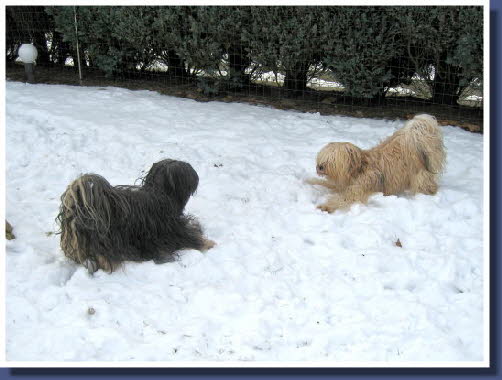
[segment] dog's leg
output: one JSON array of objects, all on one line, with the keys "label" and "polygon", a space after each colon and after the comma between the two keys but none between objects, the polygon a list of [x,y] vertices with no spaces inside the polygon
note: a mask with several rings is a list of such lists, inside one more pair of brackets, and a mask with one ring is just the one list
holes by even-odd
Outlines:
[{"label": "dog's leg", "polygon": [[100,254],[97,258],[98,264],[99,264],[99,268],[109,273],[113,272],[120,264],[120,263],[110,261]]},{"label": "dog's leg", "polygon": [[324,179],[315,178],[305,179],[305,183],[312,185],[320,185],[328,188],[329,189],[336,191],[339,191],[339,186],[338,186],[332,182],[329,181]]},{"label": "dog's leg", "polygon": [[[175,261],[176,254],[172,253],[174,252],[165,251],[164,252],[160,252],[157,256],[153,258],[154,263],[157,264],[162,264]],[[197,247],[193,247],[194,248],[202,252],[205,252],[213,247],[217,244],[213,241],[208,239],[202,238],[202,243],[197,244]],[[191,249],[192,247],[185,247],[181,249]]]},{"label": "dog's leg", "polygon": [[437,193],[438,187],[436,180],[436,174],[428,172],[429,171],[422,170],[415,176],[411,179],[410,189],[412,193],[422,193],[428,195],[433,195]]},{"label": "dog's leg", "polygon": [[337,210],[345,209],[349,208],[352,204],[357,203],[367,203],[368,199],[372,192],[367,190],[362,187],[358,186],[349,186],[344,192],[339,194],[335,194],[328,199],[327,202],[317,207],[323,211],[331,213]]},{"label": "dog's leg", "polygon": [[207,239],[204,238],[203,245],[200,250],[202,251],[200,252],[204,252],[212,248],[217,245],[213,240]]},{"label": "dog's leg", "polygon": [[180,235],[178,245],[175,250],[186,249],[195,249],[204,252],[214,247],[217,244],[213,241],[204,237],[203,234],[202,228],[198,221],[194,219],[190,219],[187,224],[185,229]]},{"label": "dog's leg", "polygon": [[88,271],[88,273],[92,275],[94,273],[99,269],[99,266],[97,261],[92,259],[87,258],[86,260],[82,262],[82,264]]},{"label": "dog's leg", "polygon": [[88,258],[82,262],[82,265],[88,270],[89,274],[93,274],[94,273],[100,269],[109,273],[110,273],[117,268],[119,264],[111,262],[101,255],[99,255],[94,259]]},{"label": "dog's leg", "polygon": [[174,256],[173,252],[163,251],[165,252],[160,252],[157,256],[153,258],[154,263],[157,264],[162,264],[175,261],[175,254]]}]

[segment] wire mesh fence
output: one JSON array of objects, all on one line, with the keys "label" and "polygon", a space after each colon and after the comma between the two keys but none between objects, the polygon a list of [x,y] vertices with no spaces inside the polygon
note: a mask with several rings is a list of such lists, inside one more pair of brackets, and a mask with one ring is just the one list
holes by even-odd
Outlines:
[{"label": "wire mesh fence", "polygon": [[474,130],[482,130],[483,104],[483,8],[472,6],[378,6],[254,6],[7,6],[6,11],[6,44],[7,78],[24,81],[24,72],[17,56],[19,45],[32,42],[38,50],[36,81],[41,82],[92,85],[117,85],[132,88],[152,89],[168,94],[203,100],[243,101],[328,114],[398,118],[421,112],[432,113],[445,123],[454,122]]}]

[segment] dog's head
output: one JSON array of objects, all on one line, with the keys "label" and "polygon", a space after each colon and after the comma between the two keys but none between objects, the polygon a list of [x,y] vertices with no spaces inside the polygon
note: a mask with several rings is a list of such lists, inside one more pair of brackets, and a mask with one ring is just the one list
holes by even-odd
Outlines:
[{"label": "dog's head", "polygon": [[343,185],[348,185],[351,181],[351,179],[358,175],[362,170],[364,163],[364,159],[363,151],[356,146],[348,142],[333,142],[335,143],[330,143],[323,147],[317,156],[316,165],[316,170],[318,175],[327,177],[337,183]]},{"label": "dog's head", "polygon": [[196,190],[198,186],[199,178],[196,172],[190,164],[185,162],[170,159],[166,159],[156,163],[155,162],[143,181],[143,187],[146,189],[164,192],[169,196],[176,200],[181,209],[183,209],[189,198]]}]

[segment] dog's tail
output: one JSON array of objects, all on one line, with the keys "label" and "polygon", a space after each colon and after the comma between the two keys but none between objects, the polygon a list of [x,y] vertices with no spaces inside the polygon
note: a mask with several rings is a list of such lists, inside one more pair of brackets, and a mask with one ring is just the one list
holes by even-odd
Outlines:
[{"label": "dog's tail", "polygon": [[403,129],[405,142],[408,152],[418,151],[419,156],[425,167],[428,171],[435,174],[439,174],[443,171],[446,159],[446,153],[443,141],[443,135],[435,117],[427,114],[419,114],[405,124]]}]

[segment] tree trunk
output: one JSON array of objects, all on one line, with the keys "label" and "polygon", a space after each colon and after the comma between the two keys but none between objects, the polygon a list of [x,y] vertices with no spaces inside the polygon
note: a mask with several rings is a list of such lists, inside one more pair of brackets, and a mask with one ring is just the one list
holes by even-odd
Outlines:
[{"label": "tree trunk", "polygon": [[366,99],[368,107],[369,106],[381,106],[385,104],[386,100],[386,92],[384,88],[380,88],[378,92],[370,98]]},{"label": "tree trunk", "polygon": [[176,52],[170,49],[165,56],[165,59],[164,59],[168,66],[167,75],[172,78],[185,78],[189,76],[189,74],[186,69],[184,60],[176,54]]},{"label": "tree trunk", "polygon": [[286,70],[283,88],[287,91],[286,96],[296,97],[297,96],[302,95],[307,88],[307,75],[308,71],[309,63],[305,62],[299,62],[290,70]]},{"label": "tree trunk", "polygon": [[52,59],[53,63],[60,66],[64,66],[67,58],[71,52],[71,48],[68,42],[63,41],[63,35],[57,32],[53,32],[52,47],[51,46]]},{"label": "tree trunk", "polygon": [[246,69],[251,65],[251,59],[245,54],[243,54],[243,50],[241,46],[233,46],[228,50],[229,64],[229,78],[232,83],[237,87],[248,86],[250,83],[250,76],[245,73]]},{"label": "tree trunk", "polygon": [[44,31],[40,32],[33,33],[33,43],[37,50],[38,54],[37,59],[37,64],[47,66],[52,64],[47,47],[47,42]]},{"label": "tree trunk", "polygon": [[444,61],[435,67],[435,74],[431,89],[433,102],[439,104],[454,105],[458,105],[458,100],[460,95],[461,89],[459,84],[461,79],[460,75],[461,69],[446,63]]}]

